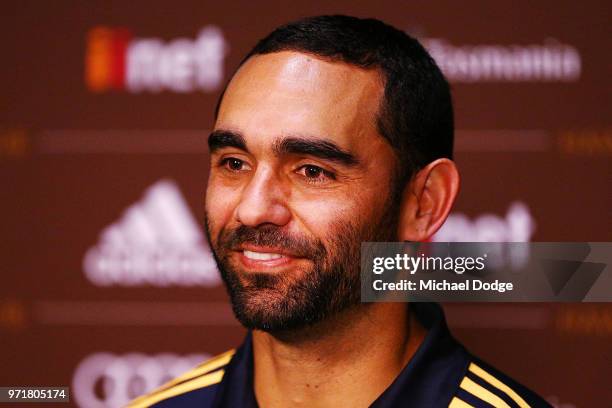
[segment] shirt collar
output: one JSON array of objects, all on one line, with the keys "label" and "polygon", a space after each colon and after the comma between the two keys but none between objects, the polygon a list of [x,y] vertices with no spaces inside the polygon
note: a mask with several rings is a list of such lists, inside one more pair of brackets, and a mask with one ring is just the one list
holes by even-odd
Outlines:
[{"label": "shirt collar", "polygon": [[428,331],[423,341],[404,369],[400,373],[393,383],[375,400],[371,407],[380,408],[403,406],[409,401],[411,407],[447,406],[455,393],[463,376],[469,361],[468,355],[464,348],[454,339],[448,329],[442,309],[437,303],[411,303],[410,307],[413,314]]},{"label": "shirt collar", "polygon": [[[457,388],[469,361],[467,352],[454,339],[447,328],[442,308],[435,303],[411,303],[410,308],[412,313],[428,331],[422,343],[414,355],[395,380],[374,402],[370,407],[381,408],[395,407],[410,402],[411,407],[445,406],[449,403]],[[227,367],[213,406],[218,407],[238,407],[253,408],[257,407],[253,386],[253,363],[252,336],[250,330],[243,343]]]}]

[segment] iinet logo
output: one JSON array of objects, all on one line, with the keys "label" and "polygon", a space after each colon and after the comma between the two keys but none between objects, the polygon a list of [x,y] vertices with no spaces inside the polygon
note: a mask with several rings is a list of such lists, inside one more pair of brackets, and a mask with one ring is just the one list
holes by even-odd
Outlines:
[{"label": "iinet logo", "polygon": [[91,30],[88,35],[85,60],[85,79],[88,89],[93,92],[103,92],[111,90],[126,90],[132,93],[147,91],[152,92],[159,92],[164,90],[181,93],[193,92],[198,90],[209,92],[219,89],[224,79],[224,61],[228,51],[228,46],[219,28],[211,25],[201,29],[195,40],[180,38],[167,42],[157,38],[133,38],[129,30],[124,28],[97,27]]},{"label": "iinet logo", "polygon": [[84,269],[86,277],[96,286],[140,286],[144,285],[157,286],[214,286],[221,282],[207,242],[175,183],[168,180],[161,180],[149,188],[142,199],[128,208],[120,219],[103,230],[98,244],[88,250],[84,258]]},{"label": "iinet logo", "polygon": [[455,213],[450,215],[445,223],[433,238],[433,241],[440,242],[529,242],[536,228],[535,222],[526,204],[517,200],[510,205],[505,217],[501,217],[493,214],[483,214],[471,221],[466,215],[459,213]]},{"label": "iinet logo", "polygon": [[[536,228],[535,222],[526,204],[518,201],[510,205],[504,218],[493,214],[483,214],[471,221],[466,215],[459,213],[451,214],[443,226],[433,238],[433,242],[529,242]],[[530,248],[526,246],[499,245],[495,246],[488,246],[488,254],[494,256],[489,256],[488,267],[499,268],[505,265],[516,270],[524,268],[530,260]]]}]

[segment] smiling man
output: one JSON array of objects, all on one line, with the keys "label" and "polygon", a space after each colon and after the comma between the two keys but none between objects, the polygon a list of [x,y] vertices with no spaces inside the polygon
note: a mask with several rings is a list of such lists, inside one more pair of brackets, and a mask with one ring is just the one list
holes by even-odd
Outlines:
[{"label": "smiling man", "polygon": [[209,138],[211,166],[206,198],[207,231],[217,264],[226,284],[237,319],[250,330],[243,344],[235,351],[225,353],[133,403],[133,406],[189,407],[388,407],[549,406],[539,397],[469,354],[447,331],[441,309],[434,304],[360,303],[360,244],[364,241],[426,241],[443,225],[459,189],[459,175],[452,160],[453,116],[449,87],[438,67],[416,40],[380,21],[342,16],[323,16],[305,19],[276,29],[246,56],[219,101],[214,129]]}]

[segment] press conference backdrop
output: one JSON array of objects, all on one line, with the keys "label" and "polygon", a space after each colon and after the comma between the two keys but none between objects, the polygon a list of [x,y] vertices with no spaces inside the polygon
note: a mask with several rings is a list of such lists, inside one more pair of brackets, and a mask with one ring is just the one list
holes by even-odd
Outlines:
[{"label": "press conference backdrop", "polygon": [[[598,1],[574,2],[367,2],[339,1],[331,3],[295,2],[132,1],[128,2],[23,1],[3,3],[0,78],[1,257],[0,314],[0,385],[71,386],[71,405],[86,407],[116,407],[206,358],[238,345],[245,332],[234,319],[201,228],[207,173],[206,137],[213,123],[213,107],[225,82],[254,42],[279,24],[308,15],[334,13],[381,18],[421,39],[452,83],[456,115],[456,159],[464,180],[456,207],[436,239],[446,241],[610,241],[612,127],[610,121],[610,6]],[[473,351],[548,398],[558,408],[605,406],[610,403],[612,308],[605,304],[446,304],[445,308],[454,333]]]}]

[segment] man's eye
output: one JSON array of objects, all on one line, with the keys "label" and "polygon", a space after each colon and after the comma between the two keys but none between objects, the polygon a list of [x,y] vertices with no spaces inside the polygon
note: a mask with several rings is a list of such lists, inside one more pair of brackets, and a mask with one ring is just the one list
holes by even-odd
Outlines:
[{"label": "man's eye", "polygon": [[231,158],[226,158],[221,161],[221,165],[229,170],[234,171],[241,171],[248,170],[249,168],[248,164],[241,160],[236,158],[230,157]]},{"label": "man's eye", "polygon": [[324,182],[331,179],[331,180],[335,179],[335,175],[333,173],[323,169],[323,168],[313,165],[304,165],[299,168],[297,172],[302,175],[306,178],[308,182]]}]

